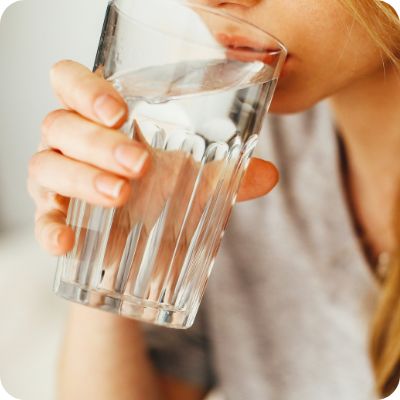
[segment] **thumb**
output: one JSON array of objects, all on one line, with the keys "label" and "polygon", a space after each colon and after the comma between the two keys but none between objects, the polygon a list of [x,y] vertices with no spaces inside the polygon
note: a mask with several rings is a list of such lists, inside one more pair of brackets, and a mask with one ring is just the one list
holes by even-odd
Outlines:
[{"label": "thumb", "polygon": [[250,200],[264,196],[274,188],[279,179],[279,174],[276,168],[272,163],[256,158],[252,158],[246,172],[240,187],[237,198],[238,202]]}]

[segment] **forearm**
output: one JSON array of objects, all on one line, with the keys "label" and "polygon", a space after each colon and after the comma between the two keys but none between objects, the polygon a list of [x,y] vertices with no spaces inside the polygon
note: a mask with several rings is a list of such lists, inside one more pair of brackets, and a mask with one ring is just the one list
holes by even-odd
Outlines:
[{"label": "forearm", "polygon": [[154,400],[163,399],[156,374],[150,360],[148,359],[144,341],[139,324],[135,321],[74,304],[71,310],[60,360],[58,384],[58,400],[86,400],[90,399],[103,400]]}]

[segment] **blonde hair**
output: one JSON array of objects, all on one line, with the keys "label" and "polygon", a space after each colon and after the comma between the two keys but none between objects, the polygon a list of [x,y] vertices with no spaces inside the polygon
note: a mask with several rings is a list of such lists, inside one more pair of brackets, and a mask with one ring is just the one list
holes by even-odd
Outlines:
[{"label": "blonde hair", "polygon": [[[376,391],[382,398],[390,395],[396,388],[399,382],[400,372],[400,195],[393,219],[394,231],[398,240],[397,250],[390,255],[390,263],[388,273],[382,285],[382,292],[372,327],[370,343],[370,353],[376,381]],[[338,0],[369,33],[383,53],[400,71],[400,21],[394,9],[385,2],[378,0]]]},{"label": "blonde hair", "polygon": [[376,0],[338,0],[367,31],[375,41],[382,51],[395,65],[400,66],[400,23],[398,15],[393,8],[384,1]]}]

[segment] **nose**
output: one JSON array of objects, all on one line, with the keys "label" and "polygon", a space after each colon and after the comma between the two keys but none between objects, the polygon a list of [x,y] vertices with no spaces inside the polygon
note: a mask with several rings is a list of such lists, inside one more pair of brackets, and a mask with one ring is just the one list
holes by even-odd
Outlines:
[{"label": "nose", "polygon": [[248,8],[252,7],[256,5],[261,1],[263,0],[230,0],[226,1],[222,0],[202,0],[201,3],[208,6],[216,8],[217,7],[224,6],[228,6],[232,5],[241,6]]}]

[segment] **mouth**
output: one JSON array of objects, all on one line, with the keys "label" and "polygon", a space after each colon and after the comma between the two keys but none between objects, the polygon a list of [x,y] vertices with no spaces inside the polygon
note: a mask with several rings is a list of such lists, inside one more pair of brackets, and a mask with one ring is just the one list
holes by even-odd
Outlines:
[{"label": "mouth", "polygon": [[231,50],[244,51],[258,53],[279,53],[282,51],[280,47],[272,44],[272,40],[267,40],[263,41],[238,35],[229,35],[224,33],[216,34],[217,41],[227,48]]},{"label": "mouth", "polygon": [[215,37],[219,43],[225,47],[227,51],[226,54],[229,59],[233,59],[245,62],[254,62],[259,61],[272,66],[283,50],[275,44],[273,40],[268,38],[263,41],[239,35],[231,35],[224,33],[218,33]]}]

